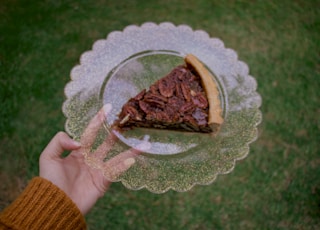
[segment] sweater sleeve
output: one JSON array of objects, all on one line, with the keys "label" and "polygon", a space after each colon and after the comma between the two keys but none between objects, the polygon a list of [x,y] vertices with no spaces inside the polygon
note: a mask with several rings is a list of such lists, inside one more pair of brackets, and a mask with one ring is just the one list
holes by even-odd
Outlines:
[{"label": "sweater sleeve", "polygon": [[86,229],[86,225],[85,220],[80,211],[70,198],[60,189],[49,181],[40,177],[33,178],[26,188],[17,199],[0,214],[0,229],[66,229],[64,230],[73,229]]}]

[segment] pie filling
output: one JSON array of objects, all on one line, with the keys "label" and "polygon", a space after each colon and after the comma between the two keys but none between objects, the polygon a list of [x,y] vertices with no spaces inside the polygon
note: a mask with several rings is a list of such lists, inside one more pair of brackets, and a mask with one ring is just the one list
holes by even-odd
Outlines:
[{"label": "pie filling", "polygon": [[[220,122],[210,125],[209,120],[210,113],[208,96],[204,87],[204,83],[201,77],[193,66],[187,64],[175,67],[171,72],[151,85],[148,90],[144,89],[138,94],[132,98],[123,106],[115,125],[124,130],[139,127],[165,129],[210,133],[219,131]],[[220,100],[217,96],[215,100]]]}]

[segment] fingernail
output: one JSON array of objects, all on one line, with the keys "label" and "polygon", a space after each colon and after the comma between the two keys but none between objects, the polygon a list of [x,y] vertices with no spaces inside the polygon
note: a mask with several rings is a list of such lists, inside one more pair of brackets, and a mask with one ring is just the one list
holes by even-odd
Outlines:
[{"label": "fingernail", "polygon": [[133,165],[135,163],[135,159],[133,158],[129,158],[125,160],[124,163],[125,165],[129,167]]},{"label": "fingernail", "polygon": [[72,144],[76,147],[81,147],[81,143],[77,141],[73,140],[72,139]]},{"label": "fingernail", "polygon": [[112,105],[108,103],[109,104],[105,104],[103,107],[104,113],[106,117],[107,117],[109,113],[110,113],[112,109]]}]

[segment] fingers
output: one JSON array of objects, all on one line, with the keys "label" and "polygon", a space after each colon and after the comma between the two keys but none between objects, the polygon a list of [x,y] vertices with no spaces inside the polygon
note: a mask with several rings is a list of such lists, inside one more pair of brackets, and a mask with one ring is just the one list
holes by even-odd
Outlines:
[{"label": "fingers", "polygon": [[121,153],[111,159],[105,163],[105,166],[109,168],[112,168],[125,161],[126,159],[131,158],[135,158],[140,153],[149,149],[151,145],[149,142],[144,141],[135,147]]},{"label": "fingers", "polygon": [[104,170],[105,176],[106,176],[108,180],[116,180],[119,176],[130,168],[136,162],[134,158],[130,157],[123,161],[119,162],[115,167],[109,168],[106,170]]},{"label": "fingers", "polygon": [[[121,153],[104,163],[103,162],[106,155],[111,149],[114,145],[114,144],[118,139],[117,135],[111,131],[106,140],[96,149],[94,153],[90,154],[90,162],[95,162],[95,164],[99,165],[98,168],[102,169],[102,170],[108,179],[113,179],[119,176],[124,172],[130,168],[135,162],[135,157],[140,153],[149,149],[151,145],[148,141],[149,137],[147,135],[142,142],[134,148],[132,148],[126,151]],[[90,149],[94,143],[97,135],[101,127],[112,108],[111,104],[106,104],[92,119],[89,123],[82,136],[80,140],[81,146],[84,148]]]},{"label": "fingers", "polygon": [[112,170],[117,167],[117,165],[121,164],[121,163],[130,158],[134,158],[142,151],[140,151],[136,149],[132,148],[119,154],[109,160],[104,164],[104,168],[108,169],[112,169]]},{"label": "fingers", "polygon": [[96,150],[91,156],[98,160],[102,162],[105,157],[106,157],[106,153],[108,153],[112,148],[118,139],[116,135],[112,132],[110,132],[110,133],[106,139]]},{"label": "fingers", "polygon": [[77,142],[70,138],[67,134],[63,132],[60,132],[55,135],[44,150],[41,155],[43,157],[56,158],[60,158],[60,157],[65,150],[75,150],[80,148],[81,147],[80,143]]},{"label": "fingers", "polygon": [[151,146],[150,142],[145,141],[143,142],[137,146],[121,153],[107,161],[103,166],[104,171],[109,179],[114,180],[124,172],[130,168],[135,162],[135,157],[136,157],[142,152],[148,150]]},{"label": "fingers", "polygon": [[104,122],[106,118],[106,117],[111,110],[112,108],[111,104],[107,104],[103,106],[103,107],[92,119],[87,127],[83,133],[80,140],[81,145],[85,148],[90,148],[94,143],[97,135],[100,128]]}]

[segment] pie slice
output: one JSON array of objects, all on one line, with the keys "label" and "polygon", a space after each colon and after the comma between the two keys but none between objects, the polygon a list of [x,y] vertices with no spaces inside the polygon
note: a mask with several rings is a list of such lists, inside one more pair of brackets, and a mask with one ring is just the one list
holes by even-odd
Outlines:
[{"label": "pie slice", "polygon": [[123,106],[115,125],[121,129],[130,129],[134,127],[154,128],[209,133],[217,133],[223,121],[218,88],[211,74],[199,60],[193,54],[188,54],[185,58],[185,64],[174,68],[171,72],[151,85],[148,90],[144,89],[138,94],[132,98]]}]

